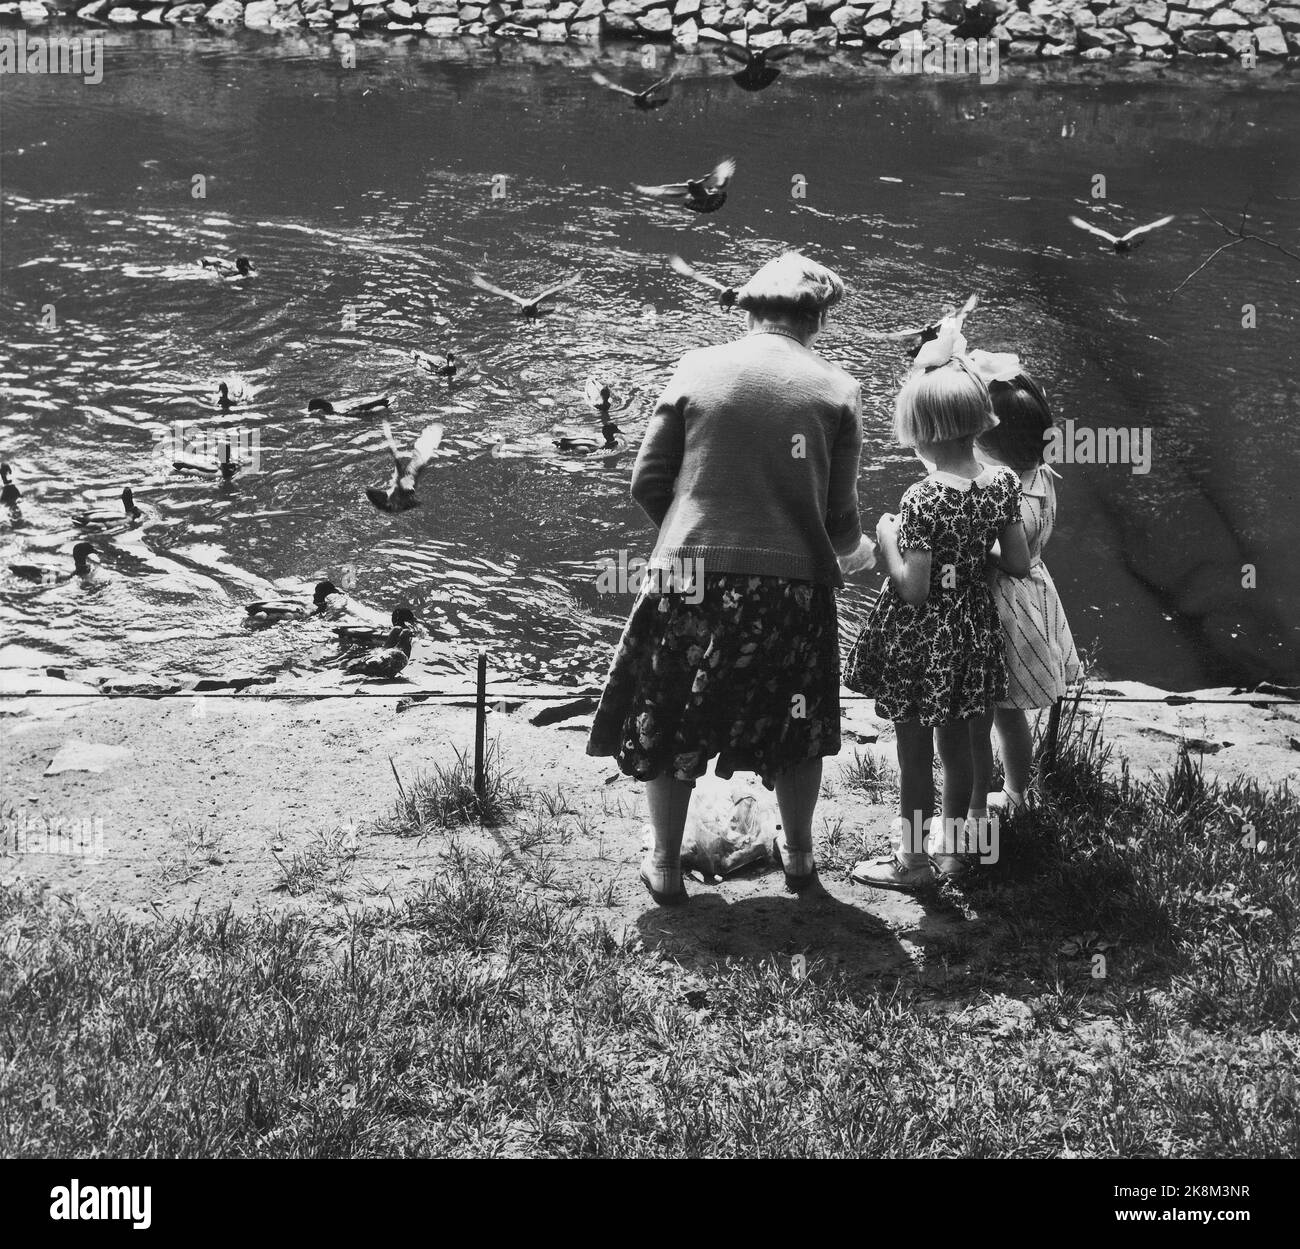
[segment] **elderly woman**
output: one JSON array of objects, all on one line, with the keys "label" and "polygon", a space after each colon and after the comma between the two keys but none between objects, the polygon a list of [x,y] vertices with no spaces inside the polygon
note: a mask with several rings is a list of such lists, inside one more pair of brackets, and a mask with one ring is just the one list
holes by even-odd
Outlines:
[{"label": "elderly woman", "polygon": [[616,650],[588,745],[591,755],[613,756],[624,773],[646,782],[656,845],[641,865],[641,880],[660,906],[685,902],[679,854],[693,785],[715,755],[717,776],[752,770],[777,794],[784,832],[776,848],[792,892],[819,891],[812,852],[812,821],[821,783],[822,757],[840,750],[839,655],[834,591],[842,576],[874,564],[873,545],[860,531],[856,488],[862,439],[860,385],[810,348],[845,289],[835,273],[795,253],[769,262],[739,291],[736,303],[748,313],[748,334],[737,341],[690,352],[679,363],[649,423],[633,473],[632,495],[659,531],[645,580]]}]

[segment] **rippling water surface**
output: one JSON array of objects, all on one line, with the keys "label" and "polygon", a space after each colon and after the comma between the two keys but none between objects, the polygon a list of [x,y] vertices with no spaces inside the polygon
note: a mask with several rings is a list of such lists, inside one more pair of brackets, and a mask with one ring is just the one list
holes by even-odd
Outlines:
[{"label": "rippling water surface", "polygon": [[[296,586],[355,567],[357,598],[382,610],[405,598],[427,615],[438,605],[462,647],[488,644],[495,669],[578,678],[602,668],[630,601],[596,594],[596,561],[617,550],[647,553],[650,533],[627,493],[632,451],[572,460],[554,449],[555,427],[592,428],[580,385],[597,370],[630,402],[618,419],[634,449],[658,389],[683,350],[736,335],[742,325],[664,267],[673,250],[735,282],[782,247],[798,246],[840,270],[853,292],[820,348],[863,380],[868,411],[861,495],[869,524],[918,476],[915,462],[890,445],[889,408],[905,362],[895,346],[866,340],[858,331],[906,326],[975,291],[984,302],[967,326],[973,345],[1014,348],[1045,380],[1060,413],[1082,425],[1151,427],[1155,460],[1145,476],[1121,466],[1064,466],[1060,521],[1048,558],[1078,637],[1100,673],[1177,686],[1300,676],[1300,521],[1295,348],[1300,264],[1254,242],[1229,249],[1172,300],[1169,292],[1226,238],[1200,209],[1235,223],[1248,197],[1252,228],[1300,252],[1300,101],[1240,74],[1196,80],[1011,79],[996,86],[843,74],[796,64],[766,93],[741,93],[715,64],[694,57],[670,107],[642,116],[591,84],[584,52],[563,51],[549,65],[518,51],[381,40],[357,43],[357,68],[345,69],[330,39],[112,34],[102,84],[23,76],[3,82],[3,453],[24,493],[20,518],[0,517],[4,560],[71,560],[70,512],[134,487],[153,523],[94,541],[104,570],[97,584],[31,588],[0,580],[5,663],[69,662],[165,673],[218,673],[291,663],[317,626],[249,632],[239,605],[275,583]],[[447,427],[440,459],[422,481],[423,508],[393,518],[373,511],[362,491],[387,475],[378,419],[307,416],[308,397],[388,392],[394,433],[408,444],[432,418]],[[261,470],[222,484],[159,472],[155,449],[178,420],[257,432]],[[718,215],[686,219],[636,198],[628,184],[699,174],[728,153],[740,162],[731,199]],[[1177,211],[1180,220],[1127,258],[1104,251],[1065,222],[1089,205],[1093,175],[1106,176],[1108,221],[1130,223]],[[523,291],[581,272],[555,313],[531,325],[469,282],[475,269]],[[194,264],[212,252],[253,257],[259,275],[247,284],[220,283]],[[455,350],[465,365],[453,387],[411,368],[410,349]],[[224,419],[210,403],[217,380],[235,375],[255,394]],[[846,633],[858,618],[861,589],[842,596]],[[1242,328],[1243,304],[1256,307],[1257,328]]]}]

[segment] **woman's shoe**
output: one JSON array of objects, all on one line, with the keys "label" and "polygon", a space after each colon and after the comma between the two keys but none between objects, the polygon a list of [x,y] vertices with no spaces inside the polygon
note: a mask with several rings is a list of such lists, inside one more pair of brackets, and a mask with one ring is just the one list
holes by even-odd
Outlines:
[{"label": "woman's shoe", "polygon": [[664,872],[654,868],[652,858],[647,855],[642,861],[639,871],[639,878],[657,905],[667,907],[683,906],[689,899],[683,883],[680,868],[675,872]]},{"label": "woman's shoe", "polygon": [[929,859],[922,859],[919,863],[907,864],[894,854],[877,860],[859,862],[851,872],[850,878],[854,883],[879,888],[905,892],[915,892],[934,886],[933,868]]},{"label": "woman's shoe", "polygon": [[772,857],[781,867],[784,873],[787,891],[797,894],[825,892],[818,879],[813,851],[793,851],[789,849],[783,834],[778,834],[772,838],[770,846]]}]

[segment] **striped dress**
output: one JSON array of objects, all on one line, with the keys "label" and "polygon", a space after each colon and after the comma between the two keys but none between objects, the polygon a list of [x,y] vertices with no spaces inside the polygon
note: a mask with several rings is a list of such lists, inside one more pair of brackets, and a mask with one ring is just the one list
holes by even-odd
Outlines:
[{"label": "striped dress", "polygon": [[1031,557],[1031,571],[1027,578],[1013,578],[997,569],[990,585],[1003,629],[1009,693],[999,707],[1028,710],[1052,706],[1082,674],[1071,631],[1050,573],[1042,561],[1042,552],[1051,535],[1056,517],[1055,470],[1044,464],[1022,476],[1021,514]]}]

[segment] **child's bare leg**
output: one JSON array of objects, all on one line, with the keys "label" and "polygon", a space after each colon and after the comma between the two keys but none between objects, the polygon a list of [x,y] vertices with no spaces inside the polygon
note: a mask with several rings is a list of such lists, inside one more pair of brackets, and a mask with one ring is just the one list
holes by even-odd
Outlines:
[{"label": "child's bare leg", "polygon": [[991,740],[991,731],[994,721],[994,713],[991,709],[987,714],[966,720],[972,769],[972,780],[967,799],[967,815],[976,818],[987,816],[987,795],[992,783],[994,761]]},{"label": "child's bare leg", "polygon": [[969,734],[966,721],[954,721],[938,726],[935,731],[943,774],[941,813],[945,824],[949,826],[955,821],[959,824],[964,822],[970,802],[974,773]]},{"label": "child's bare leg", "polygon": [[915,859],[924,857],[924,841],[925,825],[934,817],[933,754],[933,731],[918,720],[894,722],[900,781],[900,822],[908,825],[908,834],[903,836],[896,850]]},{"label": "child's bare leg", "polygon": [[1029,783],[1032,765],[1032,733],[1025,711],[1011,708],[998,708],[995,712],[995,724],[1004,773],[1004,788],[1014,800],[1022,797]]},{"label": "child's bare leg", "polygon": [[915,892],[933,885],[933,876],[924,845],[927,824],[932,820],[934,811],[934,791],[932,771],[933,749],[933,731],[916,720],[894,722],[900,779],[900,810],[891,839],[892,851],[889,857],[857,864],[849,877],[856,883],[880,888]]}]

